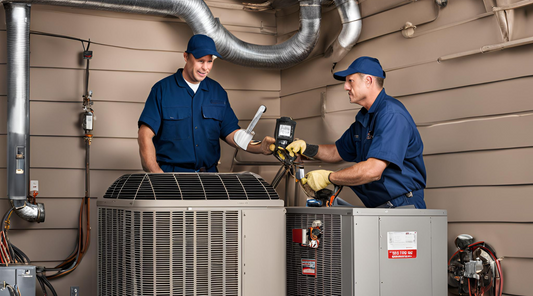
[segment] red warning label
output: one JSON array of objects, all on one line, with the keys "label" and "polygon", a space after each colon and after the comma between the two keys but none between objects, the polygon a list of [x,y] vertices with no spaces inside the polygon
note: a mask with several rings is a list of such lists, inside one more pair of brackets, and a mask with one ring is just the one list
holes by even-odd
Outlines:
[{"label": "red warning label", "polygon": [[391,259],[401,259],[412,258],[416,258],[417,254],[417,250],[388,250],[388,258]]}]

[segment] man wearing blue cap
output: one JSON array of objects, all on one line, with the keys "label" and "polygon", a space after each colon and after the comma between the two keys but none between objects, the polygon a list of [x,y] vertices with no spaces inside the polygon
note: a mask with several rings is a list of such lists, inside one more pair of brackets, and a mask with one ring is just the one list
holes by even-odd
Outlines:
[{"label": "man wearing blue cap", "polygon": [[[237,118],[230,105],[226,91],[215,81],[207,77],[213,66],[215,56],[220,57],[214,42],[210,37],[203,35],[193,35],[188,43],[187,49],[184,54],[185,66],[174,74],[161,80],[153,86],[139,120],[138,140],[142,166],[145,171],[154,173],[165,172],[217,172],[217,166],[220,155],[220,148],[219,139],[223,140],[233,147],[237,147],[233,139],[235,132],[240,129]],[[249,145],[246,151],[253,153],[272,154],[267,145],[274,142],[274,138],[266,137],[262,145]]]},{"label": "man wearing blue cap", "polygon": [[335,144],[325,145],[316,145],[306,144],[304,140],[295,141],[287,147],[289,151],[327,162],[336,162],[340,161],[355,162],[353,166],[335,172],[324,170],[317,170],[309,172],[303,181],[308,183],[313,190],[318,191],[331,184],[350,186],[367,207],[385,207],[414,206],[421,209],[427,208],[424,201],[424,190],[426,182],[426,172],[422,155],[423,143],[413,119],[402,103],[386,94],[383,85],[386,75],[377,59],[363,56],[357,59],[344,71],[334,73],[334,78],[345,82],[344,88],[348,93],[351,102],[363,106],[356,116],[355,121]]}]

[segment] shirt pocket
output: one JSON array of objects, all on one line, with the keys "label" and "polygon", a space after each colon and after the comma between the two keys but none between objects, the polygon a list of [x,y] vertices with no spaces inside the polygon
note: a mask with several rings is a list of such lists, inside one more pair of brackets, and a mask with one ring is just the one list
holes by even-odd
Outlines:
[{"label": "shirt pocket", "polygon": [[161,134],[161,139],[168,140],[178,140],[189,139],[191,134],[191,107],[164,107],[163,110],[163,128]]},{"label": "shirt pocket", "polygon": [[211,104],[207,105],[202,105],[202,113],[204,121],[204,127],[209,139],[218,141],[220,135],[222,123],[224,119],[225,111],[226,109],[224,105],[218,105]]}]

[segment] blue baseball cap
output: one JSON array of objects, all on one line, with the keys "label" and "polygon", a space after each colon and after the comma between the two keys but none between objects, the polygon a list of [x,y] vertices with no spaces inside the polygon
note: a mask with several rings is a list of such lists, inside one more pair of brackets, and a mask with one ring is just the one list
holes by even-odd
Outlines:
[{"label": "blue baseball cap", "polygon": [[209,37],[205,35],[198,34],[192,36],[189,41],[186,52],[191,54],[197,59],[207,55],[214,55],[220,58],[221,56],[216,49],[214,41]]},{"label": "blue baseball cap", "polygon": [[376,77],[385,78],[386,75],[382,68],[378,59],[366,56],[363,56],[356,59],[346,70],[337,72],[333,75],[336,80],[345,81],[346,77],[347,76],[352,74],[359,73],[371,75]]}]

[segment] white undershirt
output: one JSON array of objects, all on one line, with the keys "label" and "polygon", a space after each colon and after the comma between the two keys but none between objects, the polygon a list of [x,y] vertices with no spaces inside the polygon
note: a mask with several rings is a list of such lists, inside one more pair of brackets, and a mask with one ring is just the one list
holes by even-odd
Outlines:
[{"label": "white undershirt", "polygon": [[191,83],[184,79],[185,81],[188,85],[193,91],[195,94],[198,89],[200,85],[200,83],[195,84]]}]

